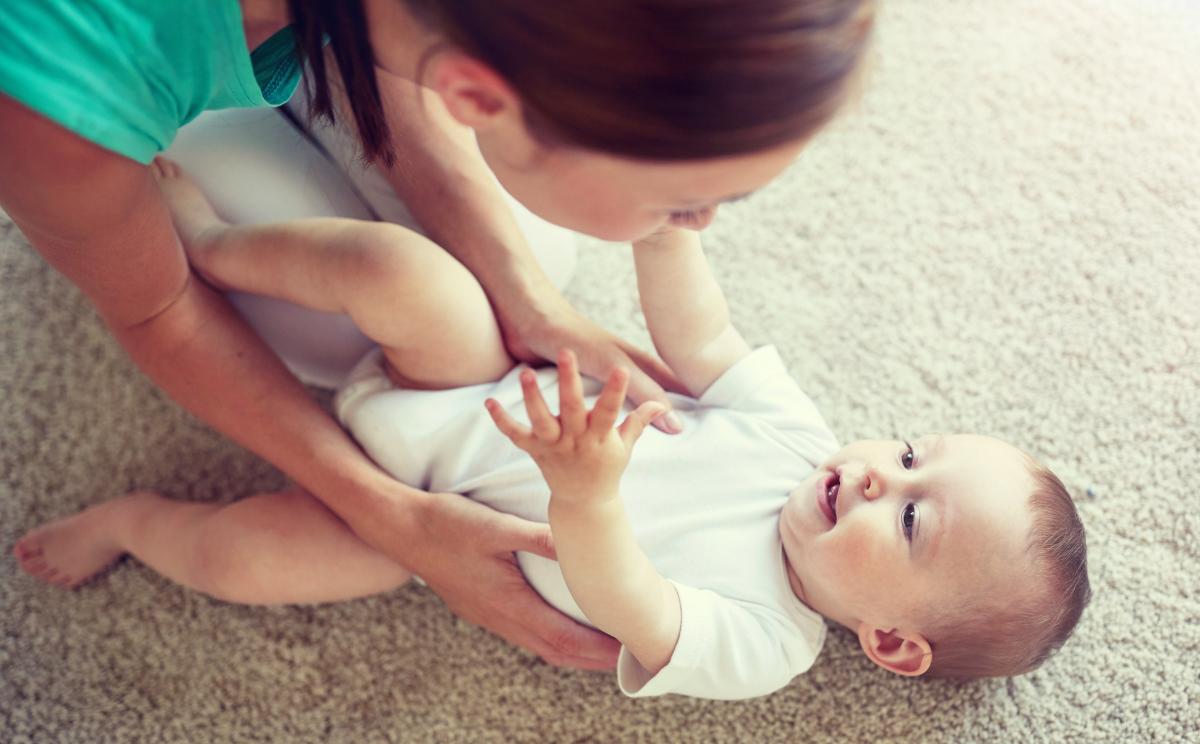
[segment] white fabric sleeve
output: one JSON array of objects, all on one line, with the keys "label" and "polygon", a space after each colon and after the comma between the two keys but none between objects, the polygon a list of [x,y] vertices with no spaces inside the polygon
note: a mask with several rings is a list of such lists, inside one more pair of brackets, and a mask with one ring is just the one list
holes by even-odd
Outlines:
[{"label": "white fabric sleeve", "polygon": [[829,433],[829,428],[814,404],[791,376],[774,346],[764,346],[756,349],[733,365],[697,399],[704,406],[729,409],[751,414],[779,429]]},{"label": "white fabric sleeve", "polygon": [[824,623],[818,622],[806,632],[792,626],[786,618],[768,609],[734,601],[708,590],[702,590],[672,582],[678,591],[682,620],[679,639],[670,661],[657,674],[651,675],[625,647],[621,649],[616,669],[621,692],[631,697],[647,697],[675,693],[701,698],[733,700],[765,695],[780,689],[796,676],[809,668],[819,652],[825,636]]}]

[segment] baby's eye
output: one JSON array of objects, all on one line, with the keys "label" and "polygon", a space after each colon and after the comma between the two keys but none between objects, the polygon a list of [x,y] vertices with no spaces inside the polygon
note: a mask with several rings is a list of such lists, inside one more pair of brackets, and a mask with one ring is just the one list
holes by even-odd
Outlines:
[{"label": "baby's eye", "polygon": [[909,502],[903,508],[901,514],[901,523],[906,539],[911,542],[914,530],[918,517],[918,508],[916,504]]},{"label": "baby's eye", "polygon": [[900,458],[902,466],[907,470],[912,468],[915,463],[915,453],[912,446],[909,442],[905,441],[905,449]]}]

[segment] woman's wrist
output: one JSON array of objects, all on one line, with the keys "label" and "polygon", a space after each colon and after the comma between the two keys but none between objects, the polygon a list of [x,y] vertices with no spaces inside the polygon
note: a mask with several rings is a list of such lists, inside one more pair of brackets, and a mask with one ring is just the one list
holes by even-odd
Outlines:
[{"label": "woman's wrist", "polygon": [[434,500],[428,492],[412,487],[387,475],[356,449],[353,453],[333,454],[332,462],[314,462],[313,485],[304,484],[324,503],[350,525],[353,530],[367,541],[380,548],[371,534],[378,527],[385,527],[390,536],[389,543],[396,543],[394,538],[414,534],[424,520],[422,514],[433,506]]}]

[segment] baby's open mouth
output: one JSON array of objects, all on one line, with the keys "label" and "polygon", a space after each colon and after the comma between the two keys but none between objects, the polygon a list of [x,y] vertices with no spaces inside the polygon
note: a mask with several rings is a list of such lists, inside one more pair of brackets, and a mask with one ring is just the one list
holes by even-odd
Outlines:
[{"label": "baby's open mouth", "polygon": [[823,490],[819,496],[818,500],[822,512],[833,524],[837,523],[836,503],[840,487],[840,477],[836,472],[829,475],[823,482]]}]

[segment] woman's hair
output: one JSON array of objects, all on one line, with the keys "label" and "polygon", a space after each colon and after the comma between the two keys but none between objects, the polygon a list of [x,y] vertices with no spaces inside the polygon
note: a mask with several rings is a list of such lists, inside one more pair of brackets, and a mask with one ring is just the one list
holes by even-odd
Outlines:
[{"label": "woman's hair", "polygon": [[[810,136],[833,116],[852,89],[868,44],[874,16],[874,0],[611,0],[571,3],[536,0],[393,0],[406,3],[412,15],[442,35],[448,43],[495,69],[521,97],[526,124],[539,142],[589,148],[610,154],[652,160],[686,160],[746,154]],[[310,114],[332,120],[335,114],[330,93],[331,73],[321,49],[327,39],[342,79],[366,159],[390,161],[391,151],[362,0],[289,0],[301,61],[309,63]]]}]

